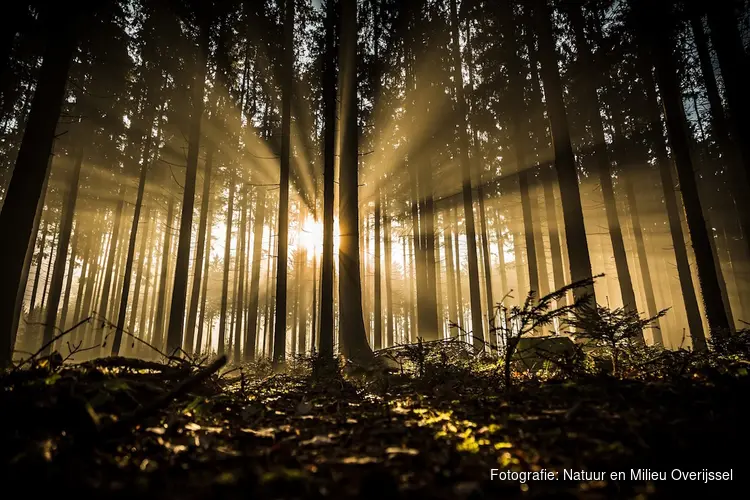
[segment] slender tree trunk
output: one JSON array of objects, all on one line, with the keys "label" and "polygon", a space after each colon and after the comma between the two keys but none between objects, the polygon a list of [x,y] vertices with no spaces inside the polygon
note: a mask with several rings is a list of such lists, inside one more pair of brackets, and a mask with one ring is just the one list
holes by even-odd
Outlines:
[{"label": "slender tree trunk", "polygon": [[460,245],[459,238],[460,232],[458,222],[458,210],[456,207],[453,211],[453,227],[455,227],[455,233],[456,237],[454,238],[455,248],[455,252],[456,286],[456,293],[458,312],[458,325],[461,329],[465,327],[463,294],[462,277],[462,271],[460,255]]},{"label": "slender tree trunk", "polygon": [[[203,272],[203,257],[206,252],[206,245],[210,246],[210,241],[206,244],[206,234],[211,230],[207,227],[211,192],[211,178],[214,150],[213,145],[208,144],[206,155],[201,204],[201,215],[198,230],[198,236],[195,259],[194,274],[191,293],[191,297],[188,309],[187,324],[185,332],[185,342],[183,348],[190,355],[193,351],[193,345],[202,281],[204,279]],[[200,349],[200,343],[196,346]]]},{"label": "slender tree trunk", "polygon": [[[128,328],[132,333],[136,333],[135,327],[139,308],[140,296],[142,295],[141,286],[147,259],[150,258],[152,246],[150,244],[152,236],[151,231],[152,224],[150,207],[147,204],[145,216],[146,225],[140,239],[140,244],[138,252],[138,257],[139,263],[135,275],[136,277],[133,289],[134,291],[134,300],[130,312],[130,317],[128,323]],[[144,298],[144,308],[146,303]],[[145,270],[150,270],[150,267]]]},{"label": "slender tree trunk", "polygon": [[325,21],[325,46],[323,80],[324,123],[323,152],[324,159],[323,180],[323,251],[321,267],[321,280],[319,350],[321,357],[326,358],[332,357],[334,353],[333,286],[333,277],[334,263],[333,259],[334,187],[336,112],[336,72],[335,21],[336,11],[334,2],[327,2]]},{"label": "slender tree trunk", "polygon": [[57,124],[64,96],[71,59],[76,46],[77,24],[80,9],[79,5],[52,3],[43,15],[49,31],[43,61],[30,111],[10,182],[6,190],[0,215],[0,232],[6,239],[0,250],[0,273],[3,277],[3,285],[0,289],[0,368],[7,366],[12,357],[17,292],[22,281],[24,260],[31,237],[38,204],[42,195]]},{"label": "slender tree trunk", "polygon": [[[119,307],[116,330],[112,345],[112,355],[115,356],[119,355],[122,339],[123,331],[125,327],[128,301],[130,292],[130,285],[137,238],[140,215],[142,208],[148,171],[150,164],[152,140],[153,140],[151,128],[153,124],[153,116],[151,115],[144,121],[146,126],[146,139],[141,160],[141,165],[132,224],[130,233],[125,266],[123,284]],[[137,294],[135,302],[137,303]]]},{"label": "slender tree trunk", "polygon": [[373,238],[374,246],[374,274],[373,279],[374,287],[373,291],[374,309],[373,348],[377,350],[383,348],[382,311],[382,291],[381,246],[382,239],[381,230],[382,213],[381,206],[381,195],[379,186],[376,195],[374,214],[374,234]]},{"label": "slender tree trunk", "polygon": [[750,61],[740,33],[737,27],[737,16],[733,8],[733,1],[721,1],[708,4],[707,8],[708,14],[707,18],[725,89],[729,113],[729,120],[735,141],[739,147],[741,165],[745,174],[745,182],[742,187],[748,187],[747,182],[750,178],[750,125],[747,119],[750,114],[750,97],[747,92],[747,76],[750,72]]},{"label": "slender tree trunk", "polygon": [[204,88],[210,48],[210,24],[208,19],[202,19],[200,29],[200,44],[197,61],[197,71],[193,81],[193,93],[192,112],[188,145],[188,153],[176,259],[168,331],[167,350],[170,354],[182,347],[189,268],[193,213],[195,198],[195,190],[201,133],[201,125],[204,108]]},{"label": "slender tree trunk", "polygon": [[280,171],[280,182],[278,230],[277,265],[278,269],[276,285],[276,307],[273,363],[277,366],[285,362],[285,357],[287,326],[288,237],[289,211],[289,183],[291,152],[291,105],[293,88],[294,32],[294,0],[285,0],[284,45],[282,87],[282,129]]},{"label": "slender tree trunk", "polygon": [[[698,277],[709,327],[713,335],[725,335],[730,328],[723,302],[707,229],[699,197],[691,158],[686,126],[673,54],[673,45],[667,33],[662,31],[663,26],[660,24],[658,33],[651,30],[645,33],[645,40],[652,51],[667,124],[668,134],[680,183],[692,245],[695,253],[698,272]],[[652,26],[655,17],[668,26],[668,13],[663,10],[667,7],[660,4],[658,11],[641,4],[641,0],[635,8],[645,27]],[[693,343],[696,350],[705,350],[705,338],[693,335]]]},{"label": "slender tree trunk", "polygon": [[453,72],[459,118],[459,144],[462,175],[462,194],[465,216],[465,223],[469,270],[469,281],[471,308],[473,342],[475,348],[481,347],[481,337],[483,328],[477,255],[477,246],[473,207],[473,199],[471,179],[471,166],[469,156],[469,145],[466,118],[466,102],[463,89],[462,64],[459,41],[459,29],[456,0],[450,0],[453,62]]},{"label": "slender tree trunk", "polygon": [[392,289],[392,256],[391,233],[391,220],[387,212],[388,204],[385,204],[386,211],[384,219],[384,239],[385,261],[386,295],[386,303],[387,311],[386,322],[387,344],[388,347],[394,346],[395,339],[394,326],[393,294]]},{"label": "slender tree trunk", "polygon": [[443,238],[444,242],[447,282],[448,291],[447,294],[449,318],[449,323],[458,323],[458,317],[456,299],[456,283],[454,271],[453,238],[452,228],[450,222],[450,214],[448,209],[443,216]]},{"label": "slender tree trunk", "polygon": [[174,215],[175,202],[173,197],[169,196],[167,214],[164,223],[164,237],[161,260],[161,264],[159,284],[159,290],[155,312],[152,344],[160,350],[164,345],[163,333],[166,295],[169,263],[169,258],[171,246],[172,226]]},{"label": "slender tree trunk", "polygon": [[67,323],[67,317],[70,300],[72,281],[72,276],[75,269],[76,259],[78,255],[78,242],[80,234],[80,226],[77,225],[73,231],[72,238],[70,245],[70,253],[68,257],[67,272],[64,279],[65,282],[62,291],[62,296],[63,302],[60,314],[59,325],[60,329],[64,330]]},{"label": "slender tree trunk", "polygon": [[[211,239],[213,219],[213,214],[212,203],[207,206],[208,212],[206,226],[206,231],[205,250],[203,254],[203,261],[201,265],[203,269],[201,284],[202,288],[201,292],[200,315],[198,321],[198,328],[195,353],[200,356],[203,352],[202,348],[203,342],[203,334],[205,319],[209,273],[209,269],[211,253]],[[208,344],[208,352],[210,352],[210,344]]]},{"label": "slender tree trunk", "polygon": [[235,333],[234,358],[235,364],[239,365],[242,359],[241,355],[243,346],[241,340],[243,330],[244,308],[244,300],[245,262],[245,258],[247,243],[247,202],[248,194],[247,183],[243,182],[240,210],[240,227],[238,236],[239,252],[238,256],[239,260],[239,280],[236,309],[238,312],[236,316]]},{"label": "slender tree trunk", "polygon": [[50,153],[47,165],[47,173],[45,177],[40,197],[39,198],[34,219],[31,235],[28,242],[20,283],[17,291],[13,324],[11,332],[11,353],[13,352],[17,336],[19,322],[23,312],[23,306],[32,262],[41,220],[44,209],[44,203],[46,196],[49,179],[49,172],[51,168],[53,155]]},{"label": "slender tree trunk", "polygon": [[[131,324],[130,328],[136,332],[141,340],[147,340],[148,336],[147,334],[146,323],[147,313],[152,309],[149,309],[149,288],[152,283],[152,278],[156,239],[155,236],[156,230],[149,217],[149,226],[144,235],[148,242],[148,248],[145,267],[145,278],[143,286],[143,295],[140,319],[137,330],[135,327],[136,317],[134,314],[131,318]],[[138,352],[142,352],[144,345],[139,343]],[[151,306],[153,309],[153,299],[156,291],[152,295],[152,302]]]},{"label": "slender tree trunk", "polygon": [[260,187],[256,196],[255,213],[255,218],[253,231],[253,257],[250,281],[249,316],[245,338],[245,360],[250,361],[254,359],[256,355],[255,347],[258,327],[258,311],[260,280],[260,268],[262,257],[262,241],[265,218],[266,190]]},{"label": "slender tree trunk", "polygon": [[44,228],[41,235],[39,255],[37,255],[35,273],[30,300],[30,306],[29,313],[33,313],[36,303],[36,299],[41,272],[42,265],[44,256],[44,252],[46,245],[47,236],[49,228],[49,221],[45,221]]},{"label": "slender tree trunk", "polygon": [[505,245],[501,230],[500,216],[499,212],[495,209],[495,221],[496,219],[495,230],[496,237],[498,244],[499,268],[501,280],[501,288],[502,298],[501,303],[504,303],[504,296],[510,292],[507,279],[506,263],[505,258],[505,251],[504,249]]},{"label": "slender tree trunk", "polygon": [[[109,306],[110,292],[117,253],[120,227],[124,205],[124,199],[126,191],[124,186],[121,186],[118,194],[118,200],[115,211],[113,221],[113,226],[104,277],[102,288],[100,293],[99,314],[101,318],[111,321],[108,314]],[[98,328],[96,334],[95,344],[102,345],[102,328]]]},{"label": "slender tree trunk", "polygon": [[219,324],[219,341],[217,353],[220,356],[224,354],[226,341],[227,312],[229,289],[229,275],[231,260],[231,243],[233,219],[233,209],[235,185],[236,180],[234,167],[228,167],[232,169],[229,181],[228,208],[227,207],[226,227],[223,270],[222,289]]},{"label": "slender tree trunk", "polygon": [[[612,244],[617,276],[624,308],[630,311],[636,311],[637,307],[624,242],[622,231],[618,216],[606,139],[600,112],[600,105],[596,87],[594,81],[589,78],[582,78],[583,84],[582,93],[585,97],[587,116],[587,120],[592,130],[593,148],[601,186],[610,238]],[[570,5],[567,10],[573,26],[579,58],[585,68],[594,68],[594,63],[590,48],[585,38],[584,29],[584,20],[581,8]]]},{"label": "slender tree trunk", "polygon": [[[306,277],[304,271],[307,265],[307,248],[303,245],[298,245],[300,271],[298,289],[298,354],[304,355],[306,353],[307,337],[307,289],[305,285],[306,281]],[[307,216],[307,208],[303,201],[300,211],[300,225],[302,226]]]},{"label": "slender tree trunk", "polygon": [[[84,154],[83,145],[79,147],[69,182],[69,191],[64,203],[57,250],[55,256],[55,264],[51,282],[50,294],[46,309],[46,317],[44,322],[43,345],[48,344],[56,334],[60,296],[62,291],[66,265],[67,253],[73,226],[73,221],[78,194],[80,176]],[[49,355],[49,345],[42,354]]]},{"label": "slender tree trunk", "polygon": [[[581,202],[577,171],[566,114],[552,28],[551,13],[546,0],[535,0],[534,5],[535,10],[534,14],[539,34],[539,52],[541,63],[541,69],[552,136],[556,169],[560,186],[567,245],[571,271],[571,280],[575,282],[592,278],[591,264]],[[588,298],[591,303],[597,303],[593,286],[577,288],[573,293],[579,301]]]},{"label": "slender tree trunk", "polygon": [[359,133],[357,119],[358,107],[357,96],[357,4],[354,0],[343,1],[341,8],[342,82],[341,101],[343,131],[341,135],[341,160],[339,172],[339,307],[340,342],[343,354],[349,358],[360,359],[367,359],[372,356],[364,325],[362,306],[362,290],[360,270],[359,232],[358,159],[358,147]]},{"label": "slender tree trunk", "polygon": [[[722,102],[713,68],[713,62],[709,51],[707,38],[699,15],[693,15],[690,20],[698,54],[705,88],[711,111],[712,135],[728,160],[728,169],[732,180],[728,185],[738,209],[737,213],[746,249],[750,244],[750,238],[745,235],[750,235],[750,204],[745,193],[748,188],[747,172],[750,171],[750,161],[746,161],[743,166],[743,150],[736,144],[738,132],[729,133],[730,126],[725,115]],[[744,122],[733,126],[745,126]],[[728,70],[733,73],[734,68]]]},{"label": "slender tree trunk", "polygon": [[57,243],[58,243],[60,234],[59,233],[60,225],[58,222],[55,227],[52,237],[52,247],[50,250],[50,254],[49,258],[47,262],[47,268],[45,274],[45,279],[44,284],[40,301],[40,309],[44,310],[46,306],[47,301],[46,300],[47,295],[48,287],[50,283],[50,279],[52,274],[52,265],[55,260],[56,253],[57,252],[53,253],[53,248],[55,248]]}]

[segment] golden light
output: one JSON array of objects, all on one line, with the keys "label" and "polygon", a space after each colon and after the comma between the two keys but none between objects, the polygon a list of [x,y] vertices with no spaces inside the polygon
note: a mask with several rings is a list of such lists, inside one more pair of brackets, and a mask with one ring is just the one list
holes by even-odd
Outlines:
[{"label": "golden light", "polygon": [[[309,216],[305,218],[299,237],[298,244],[306,249],[308,259],[312,259],[314,255],[321,255],[322,253],[324,227],[322,220],[316,220]],[[334,254],[338,254],[339,242],[339,234],[338,219],[334,218]]]}]

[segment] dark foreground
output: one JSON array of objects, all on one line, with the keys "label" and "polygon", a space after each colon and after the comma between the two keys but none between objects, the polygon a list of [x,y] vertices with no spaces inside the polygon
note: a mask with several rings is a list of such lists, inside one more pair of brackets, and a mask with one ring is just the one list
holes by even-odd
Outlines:
[{"label": "dark foreground", "polygon": [[[252,376],[226,367],[211,375],[213,369],[181,362],[162,365],[119,358],[60,368],[47,363],[2,376],[0,380],[0,462],[4,489],[35,498],[45,494],[79,494],[86,498],[190,499],[207,498],[523,498],[672,498],[676,495],[743,487],[750,435],[746,401],[750,386],[749,377],[684,378],[670,382],[644,382],[596,378],[583,381],[524,382],[506,394],[491,377],[470,376],[447,369],[442,375],[417,378],[395,374],[360,377],[256,373]],[[655,472],[733,470],[733,481],[631,480],[631,469],[650,469]],[[490,480],[491,471],[558,471],[558,480]],[[605,473],[605,480],[563,481],[563,470]],[[609,473],[623,471],[627,480],[612,481]]]}]

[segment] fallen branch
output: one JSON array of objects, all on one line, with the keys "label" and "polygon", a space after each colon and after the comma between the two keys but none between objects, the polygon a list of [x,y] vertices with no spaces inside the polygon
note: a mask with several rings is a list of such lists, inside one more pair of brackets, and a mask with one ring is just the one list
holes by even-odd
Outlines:
[{"label": "fallen branch", "polygon": [[167,393],[158,398],[149,405],[142,407],[119,420],[106,427],[99,432],[99,437],[105,439],[114,437],[126,431],[137,424],[154,415],[167,406],[174,400],[185,394],[203,382],[225,365],[227,361],[227,357],[223,355],[205,368],[200,370],[192,376],[184,380],[173,389]]}]

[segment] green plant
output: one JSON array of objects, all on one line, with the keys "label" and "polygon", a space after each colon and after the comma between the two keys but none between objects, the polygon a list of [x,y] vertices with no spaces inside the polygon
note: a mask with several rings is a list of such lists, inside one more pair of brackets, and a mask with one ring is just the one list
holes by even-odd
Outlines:
[{"label": "green plant", "polygon": [[652,317],[644,318],[640,313],[622,308],[611,309],[597,304],[584,304],[572,310],[571,316],[564,319],[564,324],[572,329],[569,333],[574,335],[576,339],[583,339],[588,347],[592,349],[594,357],[603,352],[611,361],[611,371],[614,376],[620,376],[622,357],[632,350],[643,344],[642,336],[645,328],[658,328],[655,324],[657,320],[665,315],[668,309],[662,310]]},{"label": "green plant", "polygon": [[533,290],[529,292],[522,305],[518,306],[507,307],[501,302],[496,307],[496,316],[499,320],[496,325],[492,320],[490,327],[490,343],[492,348],[496,348],[503,367],[503,376],[506,389],[511,387],[511,367],[513,359],[520,342],[521,338],[541,328],[552,324],[554,320],[564,318],[584,306],[590,299],[590,295],[586,294],[570,304],[559,305],[570,291],[593,286],[594,280],[601,276],[597,276],[574,282],[536,300],[536,295]]}]

